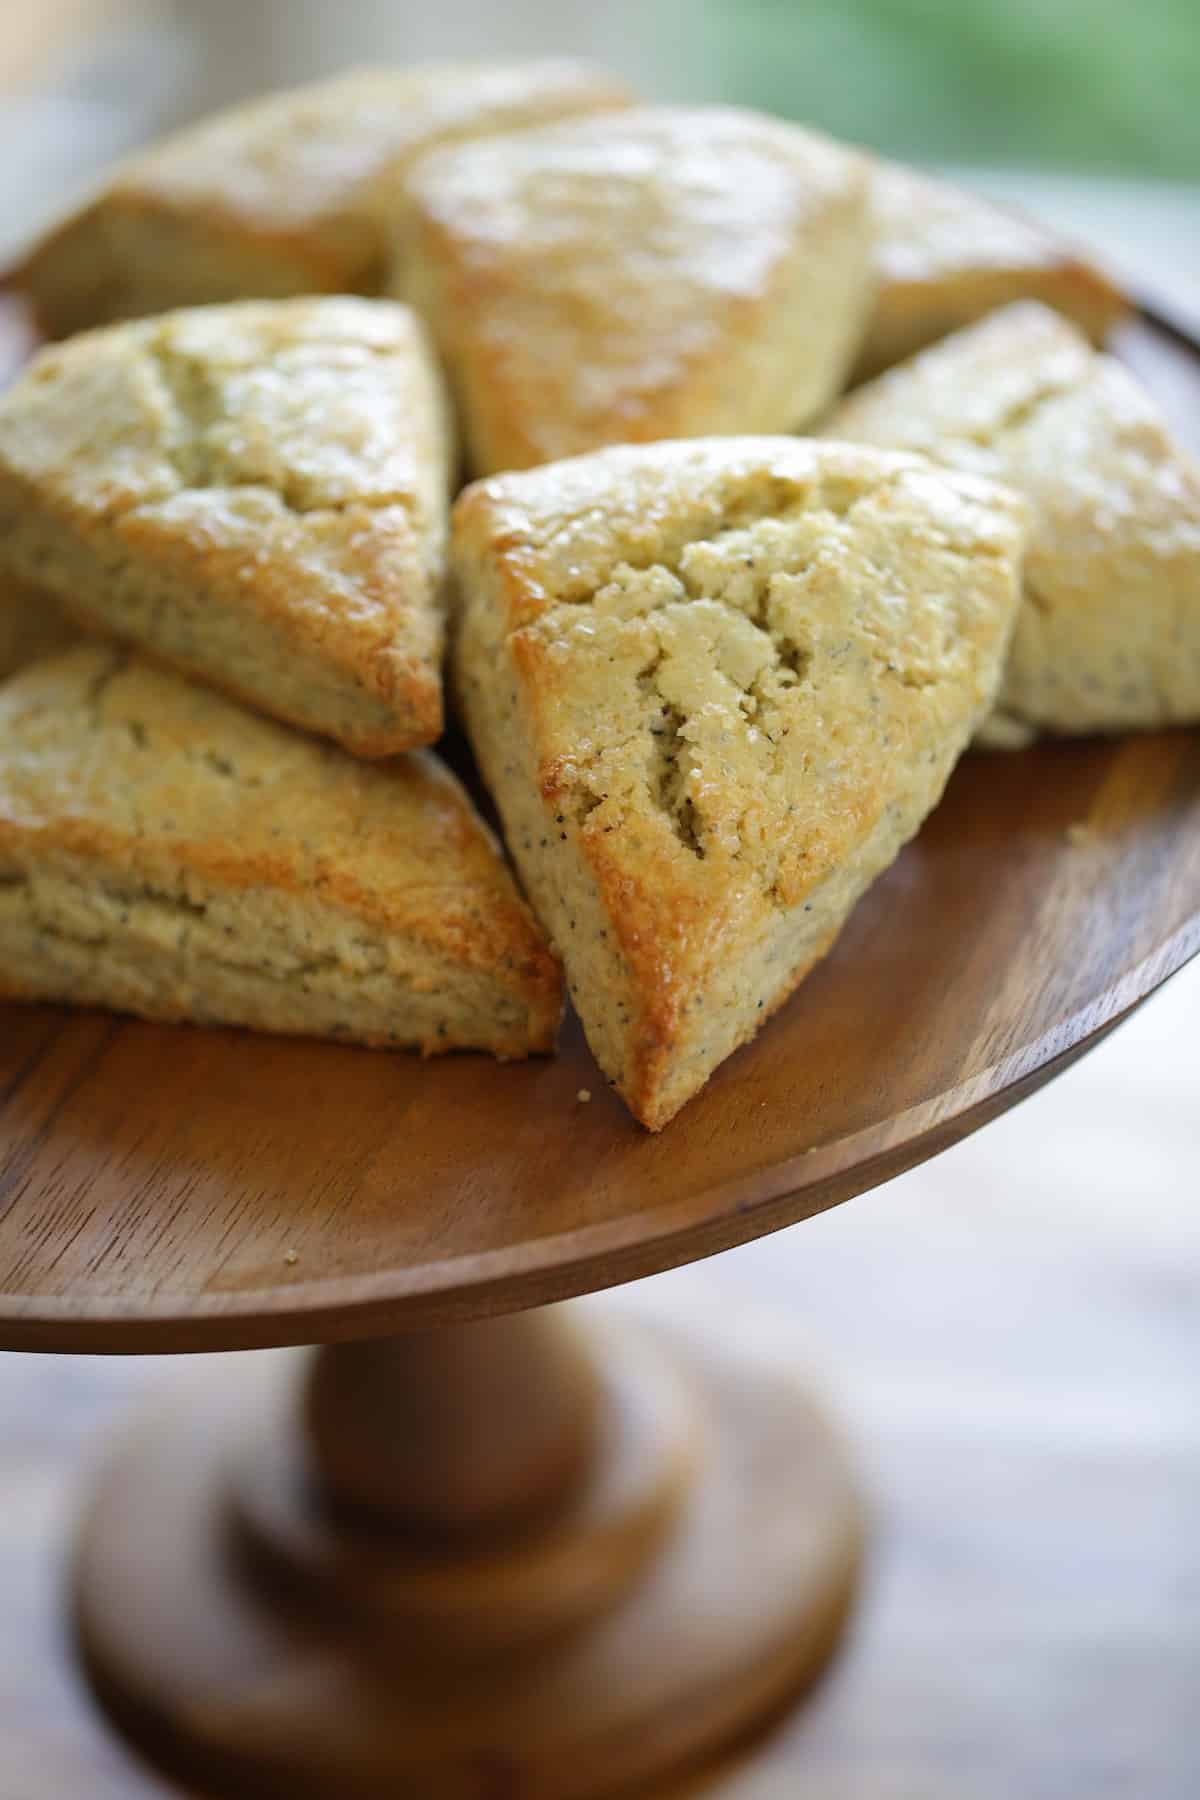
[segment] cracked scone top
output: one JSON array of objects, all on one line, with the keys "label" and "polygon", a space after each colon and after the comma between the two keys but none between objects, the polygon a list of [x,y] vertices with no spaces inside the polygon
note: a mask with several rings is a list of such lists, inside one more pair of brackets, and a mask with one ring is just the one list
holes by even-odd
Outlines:
[{"label": "cracked scone top", "polygon": [[411,164],[434,145],[623,105],[630,99],[624,86],[603,70],[563,57],[523,62],[438,63],[401,70],[362,69],[288,92],[271,94],[204,120],[125,162],[90,201],[37,244],[13,280],[33,298],[43,330],[54,337],[118,319],[204,303],[320,292],[378,293],[385,277],[394,217]]},{"label": "cracked scone top", "polygon": [[922,452],[946,464],[1005,482],[1027,497],[1031,522],[1024,578],[1025,594],[989,739],[1014,744],[1038,731],[1073,733],[1115,731],[1200,720],[1200,465],[1173,439],[1154,404],[1125,367],[1092,350],[1085,338],[1057,314],[1032,303],[1008,308],[941,343],[850,396],[823,425],[827,436]]},{"label": "cracked scone top", "polygon": [[440,664],[444,634],[444,560],[451,446],[439,378],[419,320],[394,302],[322,298],[197,309],[97,331],[43,351],[0,400],[0,573],[46,588],[83,624],[131,641],[275,716],[332,738],[362,755],[385,755],[437,739],[442,723]]},{"label": "cracked scone top", "polygon": [[876,162],[871,175],[871,214],[874,230],[875,304],[853,374],[861,381],[1006,304],[1029,298],[1052,306],[1101,344],[1130,307],[1103,272],[1018,213],[896,163]]},{"label": "cracked scone top", "polygon": [[571,992],[596,1058],[641,1121],[662,1126],[827,951],[856,899],[921,824],[995,692],[1017,600],[1023,509],[1006,491],[896,455],[791,439],[744,439],[619,448],[475,485],[457,503],[453,553],[461,607],[455,630],[455,678],[470,735],[530,897],[563,958]]},{"label": "cracked scone top", "polygon": [[23,671],[0,689],[0,996],[105,1006],[159,1020],[191,1020],[437,1051],[466,1047],[514,1057],[551,1049],[562,1004],[559,970],[486,829],[451,773],[425,752],[374,767],[241,708],[219,695],[108,646],[85,645]]},{"label": "cracked scone top", "polygon": [[434,152],[414,169],[398,245],[395,291],[420,307],[439,343],[458,397],[471,467],[477,474],[532,465],[610,444],[717,433],[792,429],[812,417],[839,391],[861,337],[871,300],[866,160],[831,140],[751,112],[714,108],[639,108]]}]

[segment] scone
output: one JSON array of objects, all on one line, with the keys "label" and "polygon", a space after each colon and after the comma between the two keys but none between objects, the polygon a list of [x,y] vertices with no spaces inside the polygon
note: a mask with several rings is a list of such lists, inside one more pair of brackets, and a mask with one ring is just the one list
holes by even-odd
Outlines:
[{"label": "scone", "polygon": [[413,170],[409,206],[398,244],[395,291],[422,310],[443,352],[458,398],[471,466],[476,473],[528,466],[613,443],[698,435],[791,429],[812,417],[839,392],[860,340],[870,302],[865,162],[833,141],[752,113],[720,108],[656,108],[569,123],[436,152]]},{"label": "scone", "polygon": [[737,1046],[749,1038],[831,945],[857,898],[920,826],[995,693],[1017,603],[1023,508],[1007,491],[903,457],[795,439],[743,439],[620,448],[474,485],[458,502],[452,540],[461,611],[455,622],[454,676],[471,738],[529,896],[565,963],[569,988],[596,1059],[645,1126],[661,1128]]},{"label": "scone", "polygon": [[13,279],[33,300],[44,332],[57,337],[100,323],[196,304],[317,292],[378,293],[385,275],[389,233],[407,171],[414,159],[437,144],[626,104],[630,95],[614,77],[581,62],[549,59],[524,63],[445,63],[404,70],[367,70],[261,99],[206,120],[126,162],[82,209],[56,228],[35,248]]},{"label": "scone", "polygon": [[52,595],[13,581],[0,582],[0,681],[29,663],[66,646],[80,635]]},{"label": "scone", "polygon": [[98,331],[43,351],[0,401],[0,581],[13,578],[47,588],[81,623],[130,641],[282,719],[328,736],[361,755],[383,756],[437,739],[442,725],[440,666],[444,633],[444,562],[451,446],[439,378],[420,323],[409,310],[386,301],[321,298],[198,309]]},{"label": "scone", "polygon": [[425,753],[375,768],[243,709],[213,692],[111,647],[86,644],[26,670],[0,689],[0,997],[105,1006],[159,1020],[216,1023],[436,1051],[476,1047],[510,1058],[551,1049],[562,1002],[558,967],[481,821],[449,771]]},{"label": "scone", "polygon": [[922,452],[958,469],[1002,480],[1026,496],[1032,514],[1024,596],[999,701],[985,740],[999,746],[1016,745],[1038,732],[1077,733],[1118,731],[1200,720],[1200,465],[1178,444],[1133,376],[1053,312],[1029,302],[1009,308],[937,345],[849,397],[824,424],[827,436]]},{"label": "scone", "polygon": [[875,166],[871,191],[877,288],[874,314],[853,375],[856,381],[869,377],[1002,306],[1026,298],[1041,301],[1073,320],[1096,344],[1102,343],[1129,309],[1127,301],[1102,272],[1021,215],[898,164],[882,162]]}]

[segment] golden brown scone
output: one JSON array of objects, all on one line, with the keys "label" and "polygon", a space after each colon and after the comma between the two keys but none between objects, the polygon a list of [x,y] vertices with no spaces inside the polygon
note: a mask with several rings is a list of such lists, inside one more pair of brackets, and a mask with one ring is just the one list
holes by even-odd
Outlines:
[{"label": "golden brown scone", "polygon": [[439,378],[420,323],[409,310],[385,301],[321,298],[197,309],[97,331],[42,352],[0,401],[0,574],[47,587],[81,623],[129,640],[282,719],[326,735],[362,755],[385,755],[437,739],[442,723],[440,664],[444,631],[444,556],[451,448]]},{"label": "golden brown scone", "polygon": [[1022,493],[1030,504],[1031,532],[1025,571],[1025,595],[999,700],[985,740],[998,747],[1015,746],[1039,731],[1078,733],[1124,730],[1200,720],[1200,466],[1172,437],[1150,399],[1125,367],[1093,349],[1071,325],[1048,309],[1029,303],[1010,308],[928,350],[849,397],[824,424],[827,436],[926,453],[957,468],[1004,481]]},{"label": "golden brown scone", "polygon": [[427,754],[370,767],[111,646],[84,645],[23,672],[0,689],[0,996],[102,1006],[165,1021],[189,1020],[438,1051],[472,1047],[514,1058],[551,1049],[561,1008],[560,972],[485,828],[449,771]]},{"label": "golden brown scone", "polygon": [[360,70],[295,91],[271,95],[206,120],[123,164],[86,206],[52,231],[32,252],[14,279],[32,297],[46,335],[61,336],[100,323],[197,304],[318,292],[378,293],[385,274],[390,230],[409,166],[434,145],[627,104],[631,96],[615,78],[580,61],[550,59],[521,63],[442,63],[405,70]]},{"label": "golden brown scone", "polygon": [[1130,308],[1127,300],[1101,271],[1021,215],[898,164],[882,162],[875,165],[871,188],[877,291],[874,314],[854,372],[855,381],[864,380],[995,309],[1025,298],[1042,301],[1074,321],[1096,343],[1102,343]]},{"label": "golden brown scone", "polygon": [[11,580],[0,582],[0,681],[27,665],[77,640],[80,634],[52,596],[41,590]]},{"label": "golden brown scone", "polygon": [[794,439],[728,439],[620,448],[475,485],[458,501],[452,543],[462,611],[456,621],[455,678],[471,737],[530,898],[565,962],[569,988],[596,1058],[644,1125],[661,1128],[737,1046],[749,1038],[831,945],[855,901],[918,828],[994,695],[1017,602],[1023,508],[1007,491],[904,457]]},{"label": "golden brown scone", "polygon": [[814,416],[839,391],[864,327],[869,300],[865,162],[833,141],[754,114],[725,108],[656,108],[569,123],[433,153],[415,169],[409,183],[411,205],[399,238],[395,290],[421,308],[442,350],[457,392],[472,467],[477,473],[528,466],[616,442],[791,428]]}]

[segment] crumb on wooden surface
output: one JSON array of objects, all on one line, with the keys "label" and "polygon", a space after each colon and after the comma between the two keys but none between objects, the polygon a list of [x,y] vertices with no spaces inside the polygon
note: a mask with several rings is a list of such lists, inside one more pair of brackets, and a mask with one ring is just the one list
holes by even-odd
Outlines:
[{"label": "crumb on wooden surface", "polygon": [[293,1266],[297,1264],[299,1260],[299,1253],[293,1248],[289,1248],[285,1251],[284,1260],[289,1266]]},{"label": "crumb on wooden surface", "polygon": [[584,1088],[579,1089],[576,1097],[578,1102],[582,1104],[590,1102],[591,1098],[591,1093],[589,1089]]}]

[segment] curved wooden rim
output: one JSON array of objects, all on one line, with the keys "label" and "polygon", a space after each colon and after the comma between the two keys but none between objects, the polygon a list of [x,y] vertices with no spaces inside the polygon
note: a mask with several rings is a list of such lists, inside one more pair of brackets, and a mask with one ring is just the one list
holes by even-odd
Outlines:
[{"label": "curved wooden rim", "polygon": [[519,1254],[511,1248],[365,1276],[342,1276],[221,1296],[176,1297],[168,1293],[127,1306],[109,1294],[39,1302],[0,1293],[0,1342],[3,1348],[76,1353],[129,1354],[249,1349],[385,1335],[408,1328],[547,1304],[652,1275],[726,1250],[802,1221],[886,1182],[949,1148],[1041,1088],[1111,1033],[1200,951],[1199,913],[1103,995],[1060,1026],[959,1086],[880,1125],[670,1206],[525,1243]]}]

